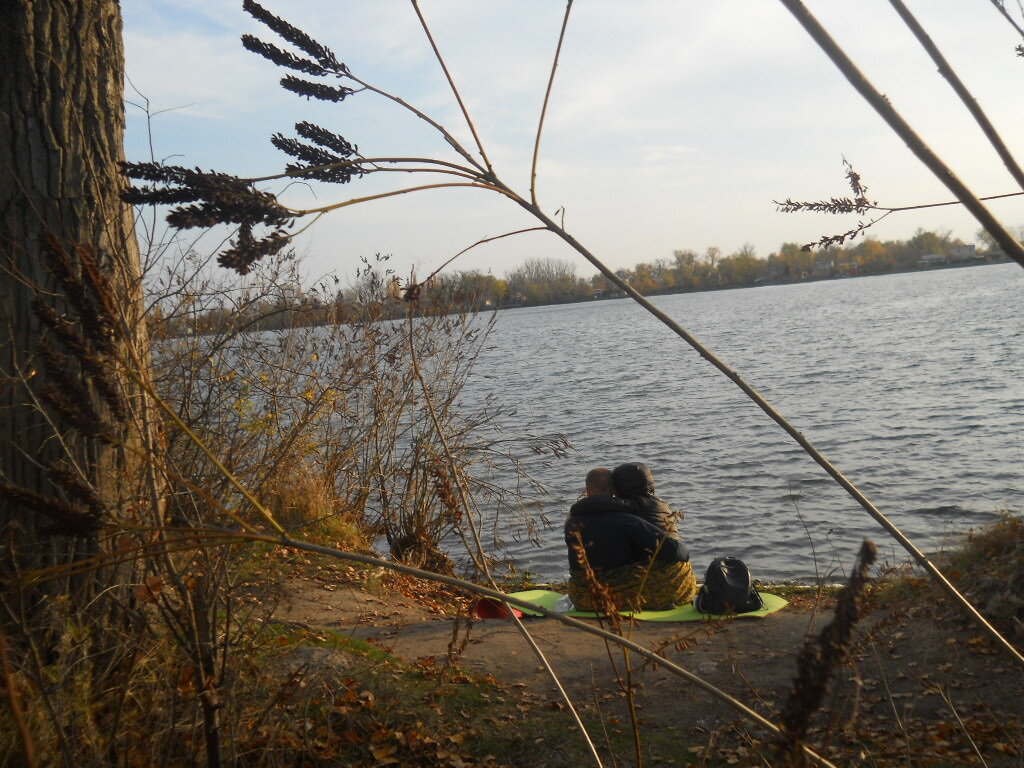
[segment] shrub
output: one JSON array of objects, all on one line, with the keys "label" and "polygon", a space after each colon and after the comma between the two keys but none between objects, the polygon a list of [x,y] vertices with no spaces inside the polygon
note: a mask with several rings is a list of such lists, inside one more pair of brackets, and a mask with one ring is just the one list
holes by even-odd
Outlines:
[{"label": "shrub", "polygon": [[1020,636],[1024,636],[1024,518],[1004,510],[997,521],[989,526],[968,532],[955,548],[943,553],[939,564],[957,587],[997,626]]}]

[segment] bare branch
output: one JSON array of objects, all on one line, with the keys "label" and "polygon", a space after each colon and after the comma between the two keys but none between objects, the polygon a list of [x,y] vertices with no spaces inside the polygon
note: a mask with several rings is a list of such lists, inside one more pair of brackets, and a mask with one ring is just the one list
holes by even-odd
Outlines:
[{"label": "bare branch", "polygon": [[416,14],[438,62],[458,103],[466,122],[469,127],[488,172],[493,173],[493,169],[487,155],[474,123],[471,118],[452,77],[439,50],[422,13],[417,0],[410,0]]},{"label": "bare branch", "polygon": [[1010,23],[1023,38],[1024,36],[1024,30],[1009,13],[1006,9],[1003,0],[989,0],[992,4],[1008,23]]},{"label": "bare branch", "polygon": [[315,213],[324,213],[365,202],[424,190],[451,187],[468,187],[486,189],[503,193],[503,190],[492,185],[481,183],[440,183],[390,191],[360,198],[356,198],[318,208],[289,210],[296,215],[307,215]]},{"label": "bare branch", "polygon": [[567,0],[566,7],[555,53],[553,59],[549,78],[538,123],[531,166],[530,185],[531,202],[537,206],[536,183],[536,174],[541,138],[546,114],[560,57],[562,47],[573,3],[573,0]]},{"label": "bare branch", "polygon": [[420,283],[427,283],[461,255],[478,246],[508,237],[529,232],[538,231],[547,231],[546,227],[541,226],[522,229],[482,239],[463,249],[448,259],[425,279]]},{"label": "bare branch", "polygon": [[1024,172],[972,94],[961,80],[938,48],[902,0],[890,0],[890,3],[927,52],[938,68],[939,73],[947,80],[954,91],[974,118],[1012,176],[1020,187],[1024,190]]},{"label": "bare branch", "polygon": [[800,0],[780,0],[854,87],[921,161],[964,205],[993,237],[1008,256],[1024,268],[1024,249],[970,190],[912,129],[887,100],[867,79]]}]

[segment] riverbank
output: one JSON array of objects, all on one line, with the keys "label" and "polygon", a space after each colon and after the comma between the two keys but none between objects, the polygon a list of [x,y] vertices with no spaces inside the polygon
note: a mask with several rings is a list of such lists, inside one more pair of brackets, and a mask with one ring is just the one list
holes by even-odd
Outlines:
[{"label": "riverbank", "polygon": [[[279,652],[275,667],[285,679],[301,679],[309,689],[338,676],[352,680],[366,664],[366,651],[348,652],[338,643],[363,644],[376,656],[370,667],[414,670],[461,703],[445,727],[460,734],[453,752],[461,762],[420,763],[403,743],[388,744],[393,764],[575,766],[587,764],[585,748],[550,677],[512,623],[496,619],[465,624],[467,601],[383,571],[356,571],[340,567],[292,573],[265,586],[274,605],[268,624],[289,628],[294,643]],[[857,628],[850,658],[833,682],[821,712],[814,715],[808,742],[842,765],[982,765],[1013,765],[1022,747],[1020,699],[1024,694],[1024,674],[920,583],[903,581],[871,592],[868,612]],[[630,765],[635,748],[625,679],[628,672],[645,765],[760,765],[770,751],[768,733],[745,723],[736,711],[661,668],[654,668],[594,638],[548,618],[525,624],[579,710],[610,766],[612,753]],[[834,593],[789,589],[790,604],[781,612],[759,619],[671,625],[648,623],[625,628],[630,638],[717,686],[777,723],[797,667],[796,654],[803,642],[831,620]],[[375,693],[378,707],[387,706],[380,696],[405,696],[393,690]],[[458,662],[448,673],[441,673],[453,648]]]}]

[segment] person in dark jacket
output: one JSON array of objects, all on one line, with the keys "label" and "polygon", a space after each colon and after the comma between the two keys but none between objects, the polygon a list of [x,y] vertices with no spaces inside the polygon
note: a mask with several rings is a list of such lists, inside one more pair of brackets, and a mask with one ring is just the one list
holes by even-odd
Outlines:
[{"label": "person in dark jacket", "polygon": [[612,471],[598,467],[587,474],[586,497],[572,506],[564,531],[570,566],[569,594],[576,608],[583,610],[602,609],[604,601],[598,597],[601,585],[619,609],[663,609],[689,602],[695,589],[688,550],[677,538],[673,538],[638,513],[639,507],[634,501],[613,497]]},{"label": "person in dark jacket", "polygon": [[678,540],[679,535],[676,523],[676,516],[665,501],[656,495],[652,473],[643,462],[630,462],[618,465],[612,472],[612,480],[616,496],[632,504],[635,514],[660,528],[671,538]]}]

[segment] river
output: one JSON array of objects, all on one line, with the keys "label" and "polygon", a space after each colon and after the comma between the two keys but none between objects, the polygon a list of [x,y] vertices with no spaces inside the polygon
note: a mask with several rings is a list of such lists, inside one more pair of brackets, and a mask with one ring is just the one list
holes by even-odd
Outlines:
[{"label": "river", "polygon": [[[1024,272],[1015,263],[967,268],[658,297],[653,300],[751,383],[922,549],[933,550],[947,544],[953,534],[992,521],[1001,509],[1021,510],[1024,490]],[[638,460],[651,466],[660,496],[687,514],[681,526],[699,576],[713,557],[730,554],[744,559],[758,579],[807,581],[842,578],[864,536],[876,541],[883,561],[894,564],[907,560],[904,551],[780,429],[723,376],[630,299],[503,311],[465,395],[469,405],[493,391],[518,411],[507,427],[563,432],[578,452],[563,459],[533,461],[534,472],[551,493],[540,501],[552,524],[542,530],[539,548],[512,531],[508,549],[518,566],[549,580],[566,577],[561,525],[589,467]]]}]

